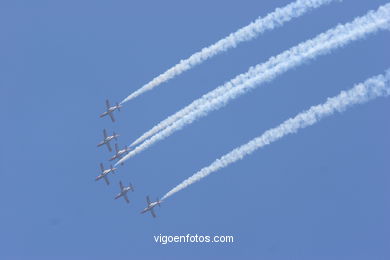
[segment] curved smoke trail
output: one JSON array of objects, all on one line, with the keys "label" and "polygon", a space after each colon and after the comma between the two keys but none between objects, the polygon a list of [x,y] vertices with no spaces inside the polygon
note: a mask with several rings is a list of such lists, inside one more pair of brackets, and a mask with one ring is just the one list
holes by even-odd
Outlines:
[{"label": "curved smoke trail", "polygon": [[253,22],[222,39],[210,46],[205,48],[186,59],[182,60],[177,64],[158,76],[142,87],[131,94],[120,103],[122,104],[137,97],[145,92],[151,90],[162,83],[188,70],[210,58],[229,49],[234,48],[241,42],[252,40],[262,33],[280,26],[294,18],[301,16],[305,13],[321,6],[329,3],[335,0],[298,0],[282,8],[276,8],[274,12],[270,13],[263,18],[260,17]]},{"label": "curved smoke trail", "polygon": [[309,110],[303,112],[294,117],[287,120],[277,127],[269,130],[265,132],[260,136],[241,146],[233,150],[227,154],[216,160],[210,165],[202,169],[178,185],[163,196],[162,200],[166,199],[181,190],[209,175],[239,160],[252,153],[256,150],[274,142],[289,134],[295,133],[300,129],[313,125],[325,117],[334,114],[336,111],[341,112],[355,104],[361,104],[378,97],[390,95],[390,69],[388,69],[385,75],[380,75],[369,79],[363,83],[359,84],[347,91],[343,91],[337,96],[330,98],[324,103],[316,106],[312,106]]},{"label": "curved smoke trail", "polygon": [[369,11],[366,15],[356,18],[353,22],[338,26],[325,32],[314,38],[298,45],[290,49],[275,57],[270,58],[267,62],[252,68],[246,73],[237,77],[249,78],[240,85],[235,85],[233,80],[219,87],[212,92],[224,93],[211,99],[207,99],[201,98],[202,102],[182,117],[138,146],[119,161],[122,162],[137,154],[150,146],[156,142],[163,139],[199,118],[205,116],[210,112],[220,108],[225,105],[231,100],[236,98],[254,88],[261,83],[270,81],[286,71],[320,55],[324,55],[335,49],[346,45],[351,42],[362,38],[381,29],[388,29],[390,20],[390,4],[386,4],[378,8],[378,11]]}]

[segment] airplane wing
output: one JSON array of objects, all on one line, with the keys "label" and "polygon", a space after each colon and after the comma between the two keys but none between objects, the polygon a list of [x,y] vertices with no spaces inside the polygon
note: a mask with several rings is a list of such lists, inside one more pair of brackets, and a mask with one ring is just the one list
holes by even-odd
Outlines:
[{"label": "airplane wing", "polygon": [[119,183],[121,191],[122,191],[124,187],[121,181]]},{"label": "airplane wing", "polygon": [[106,144],[110,152],[112,151],[112,150],[111,146],[109,142],[106,143]]},{"label": "airplane wing", "polygon": [[107,176],[104,176],[104,179],[107,185],[109,185],[110,184],[108,179]]},{"label": "airplane wing", "polygon": [[114,121],[115,123],[115,119],[112,112],[110,112],[108,113],[113,123]]},{"label": "airplane wing", "polygon": [[147,203],[149,206],[151,203],[149,196],[146,197]]},{"label": "airplane wing", "polygon": [[156,219],[156,215],[153,208],[150,210],[150,211],[154,219],[155,217]]},{"label": "airplane wing", "polygon": [[104,172],[104,167],[102,163],[100,163],[100,167],[102,172]]},{"label": "airplane wing", "polygon": [[104,139],[108,138],[107,137],[107,133],[105,128],[103,131]]},{"label": "airplane wing", "polygon": [[130,202],[127,196],[127,194],[126,194],[123,196],[126,202],[129,203]]},{"label": "airplane wing", "polygon": [[115,147],[116,154],[118,154],[119,149],[118,148],[118,144],[116,142]]},{"label": "airplane wing", "polygon": [[110,107],[109,102],[108,98],[107,100],[106,98],[106,107],[107,111],[108,111]]}]

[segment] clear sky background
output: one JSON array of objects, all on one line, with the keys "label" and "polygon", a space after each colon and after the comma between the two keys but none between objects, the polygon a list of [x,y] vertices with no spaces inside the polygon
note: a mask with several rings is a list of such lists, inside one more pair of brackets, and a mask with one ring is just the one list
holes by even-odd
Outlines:
[{"label": "clear sky background", "polygon": [[[356,1],[346,0],[320,8],[256,39],[216,57],[126,104],[121,112],[116,114],[117,123],[97,117],[104,111],[104,100],[119,101],[182,59],[254,20],[290,2],[286,0],[198,1],[134,1],[70,0],[64,1],[42,0],[2,0],[0,4],[0,47],[1,133],[0,180],[0,259],[106,259],[114,257],[125,259],[235,259],[239,257],[255,259],[390,259],[390,137],[390,100],[381,98],[328,118],[312,127],[300,131],[264,148],[173,196],[156,210],[157,218],[138,214],[146,205],[145,196],[160,197],[183,180],[224,154],[302,111],[372,76],[383,73],[390,65],[390,33],[383,31],[287,72],[273,81],[232,102],[226,107],[187,127],[128,161],[111,180],[109,188],[103,181],[93,181],[99,173],[98,163],[106,161],[111,155],[106,148],[97,148],[103,128],[120,133],[119,145],[129,144],[151,127],[187,104],[252,66],[265,61],[269,58],[340,23],[345,23],[387,2],[383,0]],[[234,244],[178,244],[162,245],[154,242],[153,235],[234,235]],[[118,181],[133,182],[136,191],[130,194],[131,205],[113,199],[119,190]]]}]

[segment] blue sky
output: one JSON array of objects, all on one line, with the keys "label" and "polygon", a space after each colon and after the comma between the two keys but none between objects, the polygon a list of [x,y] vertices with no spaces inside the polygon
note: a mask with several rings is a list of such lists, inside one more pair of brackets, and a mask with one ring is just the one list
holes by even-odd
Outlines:
[{"label": "blue sky", "polygon": [[[0,76],[2,127],[0,202],[0,259],[105,259],[112,257],[147,259],[212,259],[256,258],[263,259],[388,259],[390,238],[389,180],[390,124],[387,113],[390,108],[389,99],[380,99],[351,109],[285,138],[220,171],[170,198],[156,212],[159,218],[138,214],[145,205],[145,196],[160,197],[177,184],[217,158],[312,105],[317,104],[390,67],[389,32],[381,32],[292,70],[213,113],[131,159],[111,178],[112,186],[93,180],[99,172],[98,163],[107,161],[111,154],[104,148],[95,147],[101,139],[103,128],[120,133],[119,145],[129,144],[155,124],[224,82],[277,54],[338,24],[347,22],[387,2],[382,0],[360,1],[347,0],[320,8],[256,39],[216,57],[126,104],[113,125],[108,118],[99,119],[98,114],[104,111],[104,99],[119,101],[138,88],[182,59],[254,20],[290,2],[281,0],[255,1],[99,1],[95,0],[37,1],[5,0],[0,3]],[[162,245],[154,242],[153,235],[234,235],[234,244],[178,244]],[[119,180],[133,183],[136,191],[130,195],[131,204],[114,200]]]}]

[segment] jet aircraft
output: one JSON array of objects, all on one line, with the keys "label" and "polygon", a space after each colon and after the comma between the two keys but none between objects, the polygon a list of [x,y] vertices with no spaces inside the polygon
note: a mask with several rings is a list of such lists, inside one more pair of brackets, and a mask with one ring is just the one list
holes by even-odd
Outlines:
[{"label": "jet aircraft", "polygon": [[119,199],[117,198],[123,197],[128,204],[130,202],[127,196],[127,193],[131,190],[133,193],[134,189],[131,183],[130,184],[129,186],[125,187],[123,185],[121,181],[119,183],[121,192],[115,196],[115,199]]},{"label": "jet aircraft", "polygon": [[117,136],[118,137],[120,136],[114,132],[112,136],[108,136],[105,128],[103,131],[103,133],[104,139],[98,144],[98,148],[99,147],[105,144],[106,144],[110,152],[112,151],[111,144],[110,146],[110,141],[114,140],[113,139],[117,140]]},{"label": "jet aircraft", "polygon": [[109,185],[109,181],[107,177],[108,174],[111,173],[115,173],[116,170],[118,170],[111,165],[111,168],[107,169],[104,169],[104,167],[102,163],[100,163],[101,173],[102,174],[100,174],[96,177],[95,181],[97,181],[103,178],[104,178],[105,181],[107,185]]},{"label": "jet aircraft", "polygon": [[100,115],[100,118],[105,117],[103,116],[109,115],[113,123],[114,121],[115,123],[115,119],[113,115],[113,112],[116,110],[120,111],[120,109],[122,106],[118,103],[117,102],[115,106],[110,106],[109,101],[107,98],[106,103],[106,111]]},{"label": "jet aircraft", "polygon": [[147,207],[141,211],[141,214],[146,213],[144,212],[150,211],[153,217],[154,217],[155,219],[156,215],[154,211],[154,207],[158,205],[160,208],[161,206],[159,205],[163,202],[158,199],[154,202],[151,202],[149,196],[146,197],[147,203]]},{"label": "jet aircraft", "polygon": [[[120,159],[127,153],[131,150],[131,148],[127,146],[123,147],[125,148],[121,150],[119,150],[118,145],[116,142],[115,147],[116,154],[109,159],[109,161],[112,161],[116,159]],[[123,165],[123,163],[120,164]]]}]

